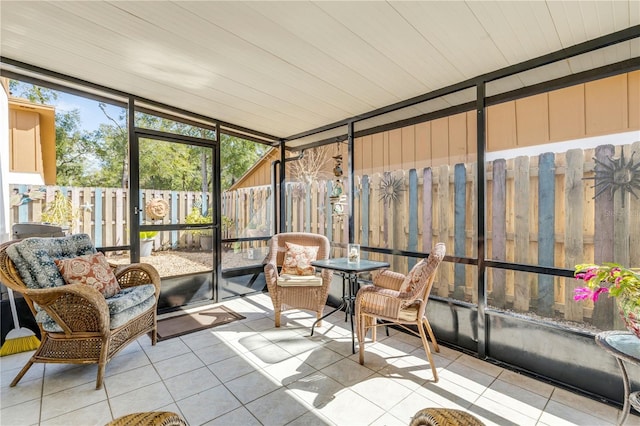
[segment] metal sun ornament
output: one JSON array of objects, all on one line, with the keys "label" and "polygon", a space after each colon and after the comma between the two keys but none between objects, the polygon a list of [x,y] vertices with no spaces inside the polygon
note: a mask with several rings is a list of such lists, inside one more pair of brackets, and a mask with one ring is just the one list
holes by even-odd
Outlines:
[{"label": "metal sun ornament", "polygon": [[[339,153],[333,157],[335,162],[333,170],[334,175],[336,178],[334,182],[332,191],[329,198],[332,206],[332,216],[336,217],[338,221],[343,221],[348,200],[344,190],[342,179],[343,175],[342,164],[342,155]],[[338,153],[340,146],[338,142]]]},{"label": "metal sun ornament", "polygon": [[595,184],[591,187],[597,189],[593,199],[594,199],[609,189],[612,198],[617,190],[621,192],[621,207],[625,208],[625,193],[632,194],[637,200],[639,197],[634,190],[640,190],[640,162],[633,163],[634,151],[628,161],[625,158],[623,147],[619,158],[608,156],[609,165],[595,158],[594,159],[596,163],[595,176],[584,178],[584,180],[594,180]]},{"label": "metal sun ornament", "polygon": [[379,186],[380,195],[379,196],[379,201],[383,201],[385,204],[389,205],[393,202],[398,201],[401,192],[404,191],[403,182],[401,178],[398,178],[390,174],[386,173],[381,180]]}]

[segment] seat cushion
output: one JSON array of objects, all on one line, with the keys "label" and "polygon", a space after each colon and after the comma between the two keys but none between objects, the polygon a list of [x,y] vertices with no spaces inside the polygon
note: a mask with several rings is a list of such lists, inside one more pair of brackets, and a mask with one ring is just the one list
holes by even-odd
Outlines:
[{"label": "seat cushion", "polygon": [[316,259],[319,250],[319,246],[304,246],[288,242],[285,242],[286,248],[281,274],[298,275],[304,275],[311,276],[315,274],[315,268],[310,263]]},{"label": "seat cushion", "polygon": [[[123,289],[111,298],[105,299],[109,308],[110,322],[110,329],[114,329],[119,327],[144,312],[145,312],[155,304],[155,286],[152,284],[147,284]],[[39,311],[36,316],[36,321],[42,324],[45,331],[50,332],[63,332],[62,328],[44,311]]]},{"label": "seat cushion", "polygon": [[314,275],[299,275],[281,274],[278,278],[277,285],[281,287],[306,286],[322,286],[323,283],[322,278]]},{"label": "seat cushion", "polygon": [[53,259],[63,277],[66,283],[71,284],[79,284],[90,285],[102,293],[105,298],[109,298],[118,293],[121,289],[110,265],[102,253],[97,253],[66,259]]},{"label": "seat cushion", "polygon": [[27,238],[8,247],[7,254],[14,263],[23,280],[27,287],[32,289],[58,287],[66,284],[53,259],[66,259],[89,254],[97,253],[89,236],[85,234],[75,234],[70,236],[55,238]]}]

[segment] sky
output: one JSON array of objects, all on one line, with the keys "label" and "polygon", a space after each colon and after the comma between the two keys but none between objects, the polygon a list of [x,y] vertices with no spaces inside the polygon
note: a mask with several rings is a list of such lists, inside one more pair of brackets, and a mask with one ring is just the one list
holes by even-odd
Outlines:
[{"label": "sky", "polygon": [[[97,130],[100,124],[110,122],[103,112],[98,106],[99,102],[97,101],[69,94],[62,92],[58,92],[58,98],[55,105],[57,111],[70,111],[76,109],[80,112],[81,123],[82,129],[90,131]],[[107,112],[112,116],[117,119],[122,109],[118,107],[107,104]]]}]

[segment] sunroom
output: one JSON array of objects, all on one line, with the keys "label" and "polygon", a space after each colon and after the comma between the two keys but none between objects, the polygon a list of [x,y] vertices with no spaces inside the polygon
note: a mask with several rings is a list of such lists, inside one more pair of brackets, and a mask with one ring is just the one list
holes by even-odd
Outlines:
[{"label": "sunroom", "polygon": [[[407,424],[417,410],[428,406],[461,408],[490,424],[616,424],[628,407],[623,376],[631,378],[631,390],[640,389],[640,370],[628,361],[622,371],[615,357],[595,343],[598,333],[625,329],[614,297],[575,301],[575,265],[611,263],[640,268],[640,37],[640,3],[629,0],[582,2],[470,2],[105,2],[2,1],[1,10],[2,121],[8,130],[1,141],[2,200],[0,242],[10,240],[14,224],[49,222],[55,205],[69,206],[63,232],[87,234],[112,262],[151,262],[163,279],[157,310],[161,317],[220,303],[233,308],[247,319],[151,345],[145,336],[108,364],[104,390],[94,390],[91,366],[46,366],[12,388],[8,384],[29,353],[0,357],[2,418],[9,424],[103,424],[129,412],[167,409],[196,424]],[[426,313],[443,352],[435,362],[443,377],[438,383],[429,382],[429,362],[416,354],[421,340],[392,328],[372,347],[370,378],[351,353],[352,333],[344,315],[334,314],[310,337],[314,316],[301,311],[283,314],[283,328],[276,330],[263,272],[271,236],[287,232],[323,234],[331,241],[331,257],[346,257],[348,244],[358,244],[363,259],[387,262],[391,270],[405,274],[440,241],[448,248],[433,285]],[[141,385],[163,396],[135,403],[143,391],[124,383],[137,368],[145,370]],[[326,310],[339,304],[344,284],[335,273]],[[500,376],[522,378],[528,393],[519,398]],[[313,392],[312,380],[329,376],[339,389]],[[357,417],[349,414],[359,400],[341,399],[370,388]],[[263,348],[282,350],[299,344],[286,360]],[[97,394],[59,409],[81,392]],[[359,377],[344,383],[349,366]],[[2,319],[10,317],[3,292]],[[243,358],[243,368],[228,365],[235,358]],[[362,273],[361,284],[369,283],[374,275]],[[571,416],[557,407],[571,404]],[[294,368],[282,378],[284,364]],[[376,399],[387,388],[391,396]]]}]

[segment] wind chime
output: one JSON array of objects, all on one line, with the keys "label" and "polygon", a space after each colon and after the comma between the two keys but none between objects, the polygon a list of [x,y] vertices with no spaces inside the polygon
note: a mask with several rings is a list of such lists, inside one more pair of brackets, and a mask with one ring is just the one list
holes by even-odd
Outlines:
[{"label": "wind chime", "polygon": [[335,178],[332,191],[330,195],[330,203],[332,207],[332,214],[337,220],[341,222],[346,214],[346,210],[348,203],[347,195],[345,194],[343,182],[342,155],[340,152],[340,142],[337,143],[338,153],[333,158],[335,162],[333,170]]}]

